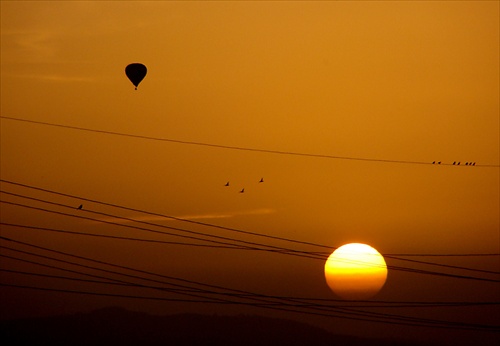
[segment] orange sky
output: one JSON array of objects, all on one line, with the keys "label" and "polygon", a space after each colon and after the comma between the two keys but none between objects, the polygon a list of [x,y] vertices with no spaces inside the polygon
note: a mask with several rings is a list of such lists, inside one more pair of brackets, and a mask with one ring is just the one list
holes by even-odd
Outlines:
[{"label": "orange sky", "polygon": [[[236,147],[363,159],[370,161],[300,156],[218,148],[128,137],[1,119],[1,190],[77,206],[82,201],[9,185],[5,180],[108,203],[249,231],[337,247],[347,242],[365,242],[384,254],[500,253],[499,5],[498,1],[302,2],[87,2],[1,1],[1,116],[116,133]],[[208,283],[271,294],[334,298],[323,279],[323,262],[269,253],[150,244],[49,233],[2,225],[2,235],[41,246]],[[500,301],[498,285],[389,271],[387,283],[376,299],[398,301],[473,300]],[[180,241],[176,239],[1,203],[1,222],[127,236]],[[499,272],[498,258],[416,258],[421,260]],[[29,294],[40,305],[32,314],[58,311],[42,304],[37,292],[6,288],[1,300],[13,302],[8,310],[14,317],[24,314],[17,306]],[[157,218],[149,216],[147,220],[228,237],[275,244],[279,242]],[[141,214],[84,201],[83,215],[108,221],[110,217],[90,215],[91,210],[145,221]],[[148,74],[136,92],[123,73],[126,64],[139,61],[148,67]],[[56,210],[64,209],[2,193],[1,200]],[[308,251],[328,251],[323,249],[279,243]],[[154,305],[154,312],[169,313],[168,305]],[[500,324],[500,315],[493,321],[482,312],[485,324]],[[29,279],[1,274],[10,283]],[[203,312],[226,311],[219,307],[203,306]],[[389,265],[406,266],[411,264],[388,259]],[[66,304],[66,311],[81,309],[81,305]],[[180,304],[179,311],[199,309]],[[19,265],[2,259],[2,267]],[[106,304],[97,298],[87,306]],[[490,275],[459,271],[459,275]],[[446,271],[437,266],[420,269]],[[147,309],[135,301],[134,308]],[[451,311],[438,311],[448,318]],[[463,166],[474,160],[476,167]]]}]

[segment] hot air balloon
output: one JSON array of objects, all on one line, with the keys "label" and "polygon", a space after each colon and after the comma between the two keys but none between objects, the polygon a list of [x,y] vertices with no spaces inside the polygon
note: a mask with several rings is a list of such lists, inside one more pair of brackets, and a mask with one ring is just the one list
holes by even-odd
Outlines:
[{"label": "hot air balloon", "polygon": [[135,90],[137,90],[138,84],[143,80],[147,73],[147,69],[146,66],[140,63],[133,63],[126,66],[125,71],[126,74],[129,79],[135,87]]}]

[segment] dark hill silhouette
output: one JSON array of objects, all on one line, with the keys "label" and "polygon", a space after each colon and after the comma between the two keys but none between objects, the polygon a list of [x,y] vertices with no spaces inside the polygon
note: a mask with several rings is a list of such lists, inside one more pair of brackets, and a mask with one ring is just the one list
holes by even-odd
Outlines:
[{"label": "dark hill silhouette", "polygon": [[3,345],[115,345],[123,346],[130,345],[212,345],[223,346],[228,345],[251,346],[304,345],[342,345],[349,346],[368,345],[372,346],[387,345],[411,345],[411,344],[359,338],[332,334],[322,329],[294,321],[255,316],[214,316],[194,314],[182,314],[167,316],[157,316],[115,308],[105,308],[89,313],[64,316],[4,321],[0,322],[0,339]]}]

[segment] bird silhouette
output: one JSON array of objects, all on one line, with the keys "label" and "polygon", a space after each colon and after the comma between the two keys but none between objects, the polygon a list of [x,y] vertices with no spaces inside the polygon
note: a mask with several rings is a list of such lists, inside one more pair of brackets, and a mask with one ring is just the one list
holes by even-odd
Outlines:
[{"label": "bird silhouette", "polygon": [[432,164],[435,164],[435,161],[433,161]]},{"label": "bird silhouette", "polygon": [[79,205],[77,209],[80,210],[82,210],[83,206],[82,204],[80,205]]},{"label": "bird silhouette", "polygon": [[460,165],[460,162],[458,162],[457,165]]},{"label": "bird silhouette", "polygon": [[229,186],[229,180],[225,185],[225,186]]},{"label": "bird silhouette", "polygon": [[244,188],[240,190],[239,193],[244,193]]},{"label": "bird silhouette", "polygon": [[262,177],[259,182],[259,183],[263,183],[264,181],[264,179]]},{"label": "bird silhouette", "polygon": [[454,160],[453,165],[456,165],[456,162]]},{"label": "bird silhouette", "polygon": [[441,164],[441,161],[439,161],[438,164]]}]

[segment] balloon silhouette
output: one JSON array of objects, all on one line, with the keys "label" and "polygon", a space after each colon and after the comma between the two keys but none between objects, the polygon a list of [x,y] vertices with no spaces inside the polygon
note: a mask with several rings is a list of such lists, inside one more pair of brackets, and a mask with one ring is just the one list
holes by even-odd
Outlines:
[{"label": "balloon silhouette", "polygon": [[143,80],[147,73],[147,69],[146,66],[140,63],[133,63],[126,66],[125,71],[126,74],[129,79],[135,87],[135,90],[137,90],[138,84]]}]

